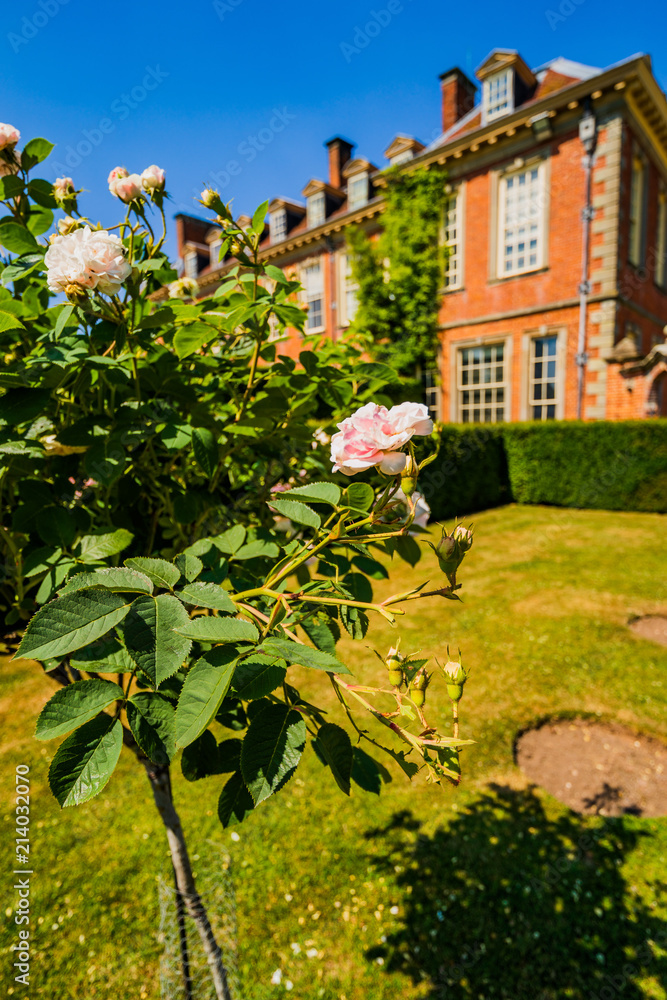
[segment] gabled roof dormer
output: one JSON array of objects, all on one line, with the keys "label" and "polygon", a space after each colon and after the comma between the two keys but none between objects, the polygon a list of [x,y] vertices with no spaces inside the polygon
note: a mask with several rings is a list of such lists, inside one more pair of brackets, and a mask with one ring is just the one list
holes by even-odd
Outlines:
[{"label": "gabled roof dormer", "polygon": [[306,214],[305,206],[286,198],[279,197],[273,199],[269,205],[270,240],[272,244],[278,243],[287,238],[292,229],[300,223]]},{"label": "gabled roof dormer", "polygon": [[312,179],[301,193],[306,199],[308,228],[315,228],[324,223],[329,215],[343,203],[345,195],[343,191],[320,180]]},{"label": "gabled roof dormer", "polygon": [[418,154],[425,148],[423,144],[413,137],[401,134],[397,134],[391,143],[384,152],[384,156],[388,159],[391,166],[395,166],[408,161]]},{"label": "gabled roof dormer", "polygon": [[363,158],[355,158],[347,163],[343,169],[342,173],[347,183],[347,209],[352,210],[366,205],[371,196],[370,176],[378,172],[378,168],[369,161]]},{"label": "gabled roof dormer", "polygon": [[482,125],[511,113],[533,95],[537,84],[537,78],[516,50],[504,49],[494,49],[477,70],[475,75],[482,83]]}]

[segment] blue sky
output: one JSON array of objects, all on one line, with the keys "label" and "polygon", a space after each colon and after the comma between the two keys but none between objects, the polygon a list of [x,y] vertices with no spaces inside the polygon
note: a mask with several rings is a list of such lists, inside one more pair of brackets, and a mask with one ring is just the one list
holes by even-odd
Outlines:
[{"label": "blue sky", "polygon": [[440,118],[438,74],[458,64],[469,76],[493,47],[517,48],[532,67],[559,55],[592,65],[606,66],[641,50],[652,54],[654,72],[663,89],[667,86],[667,43],[663,2],[645,0],[632,22],[626,0],[536,0],[516,6],[489,2],[446,4],[438,0],[340,0],[334,5],[293,0],[289,5],[256,0],[167,0],[155,4],[93,5],[80,0],[27,0],[6,9],[0,47],[0,120],[17,125],[24,139],[41,134],[58,144],[42,173],[52,180],[59,164],[86,192],[79,205],[86,215],[110,225],[117,221],[118,205],[105,188],[107,173],[118,164],[137,172],[154,162],[166,169],[170,216],[179,211],[204,213],[193,198],[206,181],[217,186],[238,212],[247,212],[265,198],[280,195],[298,197],[310,177],[326,177],[325,140],[339,133],[358,143],[358,153],[382,166],[382,153],[397,131],[411,134],[428,143],[437,133]]}]

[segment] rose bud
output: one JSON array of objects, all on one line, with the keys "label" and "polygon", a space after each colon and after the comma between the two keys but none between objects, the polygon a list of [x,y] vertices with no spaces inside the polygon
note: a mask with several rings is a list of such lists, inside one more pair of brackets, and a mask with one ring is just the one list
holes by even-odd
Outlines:
[{"label": "rose bud", "polygon": [[430,677],[422,667],[412,682],[411,698],[416,707],[420,708],[424,706],[426,691],[429,685]]},{"label": "rose bud", "polygon": [[397,648],[391,647],[385,660],[388,671],[389,682],[395,687],[400,687],[404,678],[403,671],[401,666],[405,658],[399,652]]},{"label": "rose bud", "polygon": [[205,188],[201,193],[200,200],[204,207],[217,212],[224,212],[224,207],[219,193],[215,189],[209,188]]},{"label": "rose bud", "polygon": [[57,227],[60,235],[67,235],[78,227],[79,223],[75,219],[68,215],[63,219],[58,220]]},{"label": "rose bud", "polygon": [[471,529],[460,524],[455,527],[453,534],[453,538],[458,542],[459,549],[463,552],[467,552],[471,547],[473,542],[473,533]]},{"label": "rose bud", "polygon": [[12,125],[4,123],[0,123],[0,150],[13,147],[20,141],[20,132]]},{"label": "rose bud", "polygon": [[73,180],[69,177],[62,177],[56,179],[53,185],[53,193],[57,201],[61,201],[76,193]]},{"label": "rose bud", "polygon": [[461,699],[463,692],[463,687],[467,678],[467,675],[460,661],[448,661],[443,668],[447,684],[447,691],[448,695],[452,701],[457,702]]},{"label": "rose bud", "polygon": [[152,165],[143,170],[141,177],[142,187],[147,191],[151,192],[163,190],[165,185],[165,171],[156,165]]},{"label": "rose bud", "polygon": [[127,204],[133,201],[136,201],[143,197],[142,181],[140,175],[135,173],[116,179],[112,186],[110,185],[111,193]]},{"label": "rose bud", "polygon": [[108,177],[108,186],[111,193],[116,197],[115,185],[118,180],[128,177],[128,171],[123,167],[115,167],[110,173]]}]

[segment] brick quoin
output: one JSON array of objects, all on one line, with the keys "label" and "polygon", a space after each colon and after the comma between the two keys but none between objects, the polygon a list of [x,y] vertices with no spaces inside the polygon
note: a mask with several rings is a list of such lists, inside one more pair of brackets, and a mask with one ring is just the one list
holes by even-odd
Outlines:
[{"label": "brick quoin", "polygon": [[[479,87],[457,68],[440,75],[442,134],[428,146],[401,132],[385,150],[391,166],[397,159],[406,171],[421,167],[443,169],[451,191],[458,192],[461,287],[443,289],[439,314],[441,351],[430,362],[441,383],[433,408],[443,421],[462,419],[455,384],[457,353],[464,346],[505,344],[506,420],[530,419],[528,355],[532,338],[558,334],[557,377],[558,417],[577,418],[577,353],[586,195],[585,149],[580,132],[582,118],[594,114],[596,131],[591,190],[593,215],[590,225],[585,374],[582,415],[584,419],[628,419],[667,414],[667,351],[663,329],[667,321],[667,269],[662,258],[667,247],[667,211],[658,210],[661,193],[667,190],[667,104],[652,72],[650,58],[641,54],[601,70],[558,57],[533,71],[514,50],[495,49],[477,70]],[[319,258],[323,275],[323,336],[335,339],[346,331],[344,267],[345,227],[360,224],[372,238],[380,232],[383,200],[380,170],[367,160],[354,158],[354,144],[338,137],[328,141],[328,179],[304,192],[325,191],[325,222],[311,228],[302,204],[278,199],[274,205],[287,207],[286,237],[273,244],[267,231],[260,255],[300,279],[304,267]],[[508,277],[497,275],[500,211],[500,178],[541,163],[545,179],[539,210],[544,228],[545,258],[533,271]],[[200,294],[211,295],[235,260],[209,264],[203,254],[217,230],[212,222],[181,214],[176,218],[179,255],[198,253]],[[645,166],[641,204],[641,263],[630,263],[633,168],[638,152]],[[350,207],[347,192],[360,170],[367,174],[368,200]],[[506,83],[507,104],[496,115],[485,100],[500,78]],[[294,330],[279,344],[279,351],[297,359],[304,342]]]}]

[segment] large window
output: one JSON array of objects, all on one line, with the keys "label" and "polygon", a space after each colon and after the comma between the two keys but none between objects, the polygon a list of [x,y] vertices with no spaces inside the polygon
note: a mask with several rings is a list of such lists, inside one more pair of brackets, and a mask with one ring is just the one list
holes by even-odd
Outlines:
[{"label": "large window", "polygon": [[368,200],[368,175],[365,173],[350,177],[348,183],[348,209],[352,209],[360,207],[366,204]]},{"label": "large window", "polygon": [[323,274],[320,262],[316,262],[305,267],[303,274],[303,282],[305,290],[305,298],[308,309],[308,314],[306,322],[306,330],[311,331],[322,328],[324,324],[323,291]]},{"label": "large window", "polygon": [[358,287],[353,278],[350,256],[344,252],[340,257],[339,305],[339,321],[342,326],[349,324],[354,320],[358,307]]},{"label": "large window", "polygon": [[285,239],[287,235],[287,214],[284,208],[278,209],[270,214],[270,237],[272,243],[277,243]]},{"label": "large window", "polygon": [[512,111],[514,102],[513,95],[513,70],[507,69],[488,77],[483,84],[483,110],[485,123]]},{"label": "large window", "polygon": [[558,392],[557,353],[557,335],[548,336],[531,339],[529,378],[529,416],[533,419],[537,420],[556,419],[556,407],[559,405]]},{"label": "large window", "polygon": [[545,171],[544,162],[507,174],[501,178],[499,188],[499,224],[498,277],[515,275],[542,267],[544,258],[544,241]]},{"label": "large window", "polygon": [[507,392],[505,358],[505,347],[503,343],[459,349],[457,360],[458,420],[464,423],[488,423],[501,422],[506,419],[506,396]]},{"label": "large window", "polygon": [[632,161],[630,195],[629,236],[629,262],[636,266],[641,266],[644,262],[645,216],[646,162],[640,151],[635,151]]},{"label": "large window", "polygon": [[307,202],[307,219],[309,228],[313,228],[323,224],[326,218],[326,197],[324,192],[319,192],[308,197]]},{"label": "large window", "polygon": [[658,196],[657,227],[657,243],[655,267],[655,280],[663,289],[667,289],[667,186],[661,181]]},{"label": "large window", "polygon": [[457,189],[449,195],[445,203],[444,216],[444,239],[449,251],[445,266],[445,287],[451,289],[461,287],[461,252],[462,248],[461,241],[461,201],[460,194]]}]

